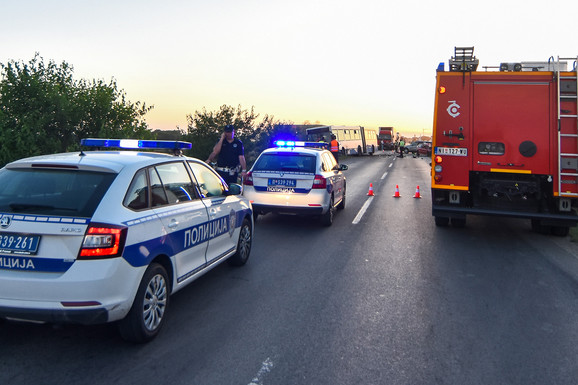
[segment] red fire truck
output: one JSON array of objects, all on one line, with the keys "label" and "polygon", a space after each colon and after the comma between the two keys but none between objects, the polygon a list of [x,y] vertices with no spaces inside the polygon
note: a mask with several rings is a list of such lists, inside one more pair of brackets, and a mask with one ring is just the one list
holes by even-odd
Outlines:
[{"label": "red fire truck", "polygon": [[486,67],[481,71],[477,70],[478,60],[473,54],[473,47],[455,47],[455,55],[449,61],[449,71],[445,71],[445,63],[439,63],[437,77],[432,146],[432,212],[437,226],[465,226],[466,216],[472,214],[530,218],[533,230],[563,236],[568,234],[569,228],[578,224],[578,216],[574,208],[578,198],[578,105],[576,58],[552,58],[545,62],[502,63],[499,67]]}]

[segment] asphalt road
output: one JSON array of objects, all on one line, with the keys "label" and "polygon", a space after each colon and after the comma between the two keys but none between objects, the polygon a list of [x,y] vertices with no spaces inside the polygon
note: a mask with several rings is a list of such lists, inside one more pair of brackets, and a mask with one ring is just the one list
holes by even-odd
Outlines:
[{"label": "asphalt road", "polygon": [[[0,324],[0,384],[238,384],[242,385],[315,384],[570,384],[578,381],[578,247],[567,239],[534,234],[525,220],[470,217],[466,229],[436,228],[431,213],[428,160],[375,156],[341,160],[348,165],[346,209],[337,213],[333,226],[326,228],[309,219],[268,215],[257,220],[252,255],[247,265],[239,269],[221,265],[173,297],[168,321],[159,337],[147,345],[131,345],[120,340],[113,325],[92,327],[35,325],[11,323]],[[375,197],[366,196],[371,182]],[[401,198],[392,197],[398,184]],[[421,199],[413,198],[419,184]]]}]

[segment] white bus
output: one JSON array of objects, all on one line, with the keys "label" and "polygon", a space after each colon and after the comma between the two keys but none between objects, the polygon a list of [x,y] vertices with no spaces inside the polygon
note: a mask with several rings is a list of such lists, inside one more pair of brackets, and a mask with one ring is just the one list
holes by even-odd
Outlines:
[{"label": "white bus", "polygon": [[335,135],[341,149],[343,153],[350,155],[373,154],[377,148],[377,131],[374,129],[366,129],[361,126],[322,126],[307,129],[308,141],[318,141],[322,140],[330,144],[332,134]]}]

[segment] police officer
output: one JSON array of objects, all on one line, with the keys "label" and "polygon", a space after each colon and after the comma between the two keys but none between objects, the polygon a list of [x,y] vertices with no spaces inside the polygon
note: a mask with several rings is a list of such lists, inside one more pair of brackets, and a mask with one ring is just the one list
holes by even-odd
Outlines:
[{"label": "police officer", "polygon": [[214,147],[206,162],[208,163],[214,161],[215,157],[217,157],[217,165],[216,170],[221,176],[227,184],[238,183],[238,179],[239,171],[241,171],[241,177],[244,178],[246,174],[247,170],[243,144],[240,140],[234,138],[234,125],[226,125],[219,140]]}]

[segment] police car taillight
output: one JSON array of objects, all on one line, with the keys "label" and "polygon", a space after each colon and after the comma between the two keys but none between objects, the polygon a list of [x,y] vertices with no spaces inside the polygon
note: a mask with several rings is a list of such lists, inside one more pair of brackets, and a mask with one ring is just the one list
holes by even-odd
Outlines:
[{"label": "police car taillight", "polygon": [[253,179],[252,172],[248,172],[243,180],[243,184],[249,186],[253,186]]},{"label": "police car taillight", "polygon": [[327,179],[320,175],[315,175],[312,188],[315,189],[323,189],[327,188]]},{"label": "police car taillight", "polygon": [[79,255],[77,259],[97,259],[112,258],[121,256],[123,251],[126,238],[127,228],[120,226],[100,224],[91,224],[87,229]]}]

